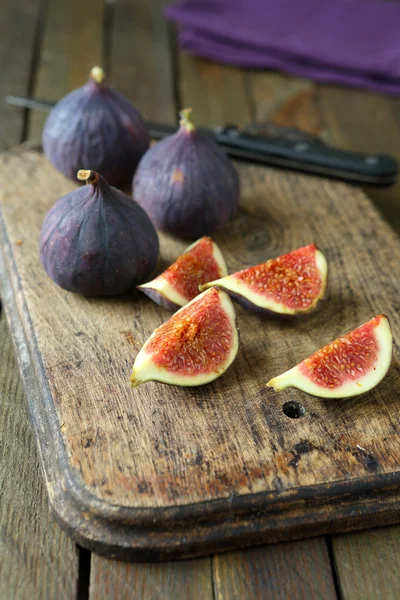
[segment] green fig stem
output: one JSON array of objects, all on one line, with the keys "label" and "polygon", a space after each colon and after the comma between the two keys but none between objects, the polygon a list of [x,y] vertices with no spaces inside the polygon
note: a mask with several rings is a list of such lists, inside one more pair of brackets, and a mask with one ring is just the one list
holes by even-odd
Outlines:
[{"label": "green fig stem", "polygon": [[192,108],[185,108],[187,109],[182,109],[179,114],[180,118],[180,126],[184,128],[188,133],[195,131],[196,128],[191,118]]},{"label": "green fig stem", "polygon": [[85,183],[88,184],[94,184],[98,182],[99,180],[99,175],[97,172],[90,170],[79,170],[77,174],[77,176],[78,180],[87,182]]},{"label": "green fig stem", "polygon": [[99,66],[95,66],[91,69],[90,74],[90,78],[96,82],[94,83],[101,84],[105,79],[105,74],[104,70],[100,67]]}]

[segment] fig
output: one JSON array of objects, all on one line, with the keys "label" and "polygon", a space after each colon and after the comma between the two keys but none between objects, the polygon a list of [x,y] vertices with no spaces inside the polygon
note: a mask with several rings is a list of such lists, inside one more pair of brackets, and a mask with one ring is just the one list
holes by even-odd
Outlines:
[{"label": "fig", "polygon": [[138,162],[149,146],[149,135],[141,115],[130,103],[127,99],[107,86],[104,81],[105,75],[101,67],[94,67],[91,72],[88,83],[70,93],[60,100],[51,111],[44,126],[42,140],[44,152],[49,160],[58,170],[71,179],[75,179],[76,173],[82,165],[87,165],[99,173],[111,184],[119,187],[130,184]]},{"label": "fig", "polygon": [[131,197],[111,186],[98,173],[88,170],[79,170],[77,177],[88,184],[69,193],[60,198],[49,211],[44,220],[40,237],[40,255],[43,266],[52,280],[64,289],[91,296],[106,296],[122,294],[146,280],[156,266],[159,249],[157,232],[143,209],[134,202]]},{"label": "fig", "polygon": [[297,388],[311,395],[327,398],[344,398],[359,395],[372,389],[383,379],[389,368],[392,357],[392,333],[388,318],[382,313],[359,327],[335,340],[281,375],[270,380],[267,385],[279,391],[289,387]]},{"label": "fig", "polygon": [[327,281],[327,263],[323,254],[314,244],[310,244],[274,259],[200,286],[200,291],[212,286],[218,286],[225,290],[231,297],[246,308],[254,312],[290,316],[306,314],[312,311],[323,297],[325,292]]},{"label": "fig", "polygon": [[235,359],[238,350],[239,340],[234,307],[228,295],[218,288],[212,288],[198,296],[188,304],[176,312],[168,321],[157,328],[140,350],[133,366],[131,380],[133,388],[147,381],[155,381],[182,386],[198,386],[211,382],[223,374]]},{"label": "fig", "polygon": [[179,256],[177,260],[161,274],[153,280],[137,287],[139,289],[163,307],[174,311],[188,303],[199,294],[199,286],[213,279],[227,275],[227,269],[221,251],[212,239],[205,236],[188,247],[183,254]]},{"label": "fig", "polygon": [[190,118],[191,109],[186,109],[181,112],[180,128],[176,133],[166,138],[146,152],[140,162],[133,181],[133,197],[145,210],[157,228],[183,238],[197,238],[209,234],[226,223],[237,211],[240,193],[238,175],[231,161],[210,137],[198,132]]}]

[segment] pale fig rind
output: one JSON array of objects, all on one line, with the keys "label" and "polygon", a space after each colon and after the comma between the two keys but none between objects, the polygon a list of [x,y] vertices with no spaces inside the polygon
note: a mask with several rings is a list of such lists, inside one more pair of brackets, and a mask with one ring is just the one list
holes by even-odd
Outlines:
[{"label": "pale fig rind", "polygon": [[[291,369],[269,381],[266,385],[280,391],[289,388],[296,388],[312,396],[337,399],[355,396],[368,392],[380,383],[387,373],[391,364],[393,340],[390,324],[386,315],[382,314],[342,337],[335,340]],[[332,348],[335,343],[340,343],[352,334],[374,323],[373,334],[376,345],[376,359],[366,373],[361,372],[360,377],[345,380],[335,387],[324,387],[311,380],[306,369],[307,361],[321,353]],[[353,368],[357,370],[357,365],[353,364]]]},{"label": "pale fig rind", "polygon": [[175,303],[167,299],[165,295],[161,292],[156,289],[156,288],[145,285],[136,287],[141,291],[157,304],[166,309],[173,312],[177,311],[181,305]]},{"label": "pale fig rind", "polygon": [[[144,293],[154,301],[168,310],[175,311],[184,306],[193,299],[189,294],[183,295],[172,285],[167,276],[169,271],[181,260],[190,255],[192,251],[198,248],[204,241],[211,245],[212,257],[215,261],[215,265],[221,277],[225,277],[228,273],[224,258],[217,244],[210,238],[202,237],[188,247],[180,257],[165,271],[151,281],[138,286],[138,289]],[[197,295],[200,293],[197,288]],[[204,278],[201,283],[205,283]]]},{"label": "pale fig rind", "polygon": [[[212,286],[217,286],[225,290],[231,297],[234,300],[245,308],[257,314],[292,318],[298,316],[305,316],[315,310],[318,304],[324,297],[326,292],[328,276],[328,265],[325,257],[321,251],[313,244],[304,248],[313,248],[315,252],[315,265],[320,278],[321,285],[319,290],[310,303],[303,307],[290,307],[278,301],[267,295],[263,295],[256,293],[244,282],[237,278],[236,273],[200,286],[200,290],[204,290]],[[302,247],[293,252],[302,251]],[[278,257],[278,259],[272,259],[272,262],[284,257]],[[283,256],[288,256],[293,253],[288,254]],[[261,267],[264,265],[257,265]]]},{"label": "pale fig rind", "polygon": [[160,335],[163,325],[155,330],[138,353],[133,366],[131,378],[132,387],[136,387],[141,384],[150,381],[155,381],[171,385],[186,386],[199,386],[212,382],[223,374],[233,362],[237,355],[239,344],[239,336],[234,307],[230,298],[225,292],[217,288],[213,288],[204,292],[198,296],[188,304],[176,312],[171,318],[178,322],[181,315],[182,320],[189,311],[189,307],[195,305],[201,307],[208,294],[218,294],[219,304],[229,321],[230,327],[230,344],[229,349],[222,363],[217,365],[208,372],[204,373],[186,375],[181,373],[175,373],[162,366],[157,365],[152,355],[148,350],[150,343]]}]

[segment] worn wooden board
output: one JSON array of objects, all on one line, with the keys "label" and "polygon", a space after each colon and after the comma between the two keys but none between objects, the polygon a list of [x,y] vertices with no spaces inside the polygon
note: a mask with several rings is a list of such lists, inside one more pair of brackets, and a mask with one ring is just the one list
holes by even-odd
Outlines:
[{"label": "worn wooden board", "polygon": [[[51,503],[61,523],[84,545],[110,555],[135,559],[194,556],[218,550],[398,520],[399,449],[397,400],[399,381],[398,348],[389,374],[377,389],[362,397],[340,401],[319,400],[291,390],[278,395],[264,383],[337,335],[384,311],[390,316],[396,340],[399,324],[397,284],[399,279],[399,240],[360,191],[343,184],[250,166],[241,166],[242,209],[238,217],[216,236],[232,272],[314,240],[323,249],[331,265],[328,298],[319,312],[293,324],[258,318],[240,309],[241,352],[226,375],[205,388],[178,389],[153,383],[131,390],[128,381],[131,364],[143,341],[170,314],[137,293],[113,300],[87,299],[60,290],[45,276],[38,259],[38,237],[43,216],[55,199],[75,186],[59,175],[39,152],[20,148],[0,158],[1,195],[2,277],[3,296],[17,343],[24,358],[24,375],[35,429],[39,440]],[[161,242],[163,262],[171,262],[186,244],[163,235]],[[306,417],[292,421],[281,410],[288,399],[301,402],[306,409]]]}]

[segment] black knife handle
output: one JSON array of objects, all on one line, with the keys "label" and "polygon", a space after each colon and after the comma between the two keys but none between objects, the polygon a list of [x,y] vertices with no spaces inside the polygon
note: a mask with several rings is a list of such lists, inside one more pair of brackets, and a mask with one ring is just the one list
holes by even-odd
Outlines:
[{"label": "black knife handle", "polygon": [[[300,172],[334,178],[354,183],[384,186],[393,184],[396,180],[398,172],[398,164],[392,156],[381,154],[364,154],[341,150],[327,145],[319,138],[296,129],[281,127],[269,123],[252,125],[245,129],[241,129],[234,125],[227,125],[214,130],[199,128],[201,132],[212,137],[233,158],[254,162],[265,165],[295,170]],[[7,96],[5,101],[11,104],[27,108],[31,108],[48,112],[55,104],[51,102],[15,96]],[[150,137],[156,141],[176,132],[177,126],[147,121]]]},{"label": "black knife handle", "polygon": [[228,149],[230,155],[276,166],[324,176],[332,177],[352,182],[376,185],[389,185],[395,182],[398,172],[398,163],[392,156],[381,154],[364,154],[347,151],[325,145],[320,139],[313,136],[308,136],[301,140],[291,139],[295,136],[277,137],[266,137],[255,135],[249,135],[231,126],[218,129],[215,136],[219,144]]}]

